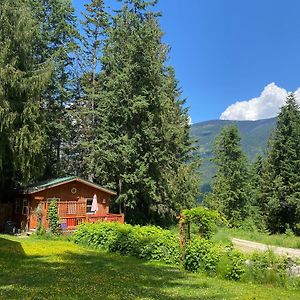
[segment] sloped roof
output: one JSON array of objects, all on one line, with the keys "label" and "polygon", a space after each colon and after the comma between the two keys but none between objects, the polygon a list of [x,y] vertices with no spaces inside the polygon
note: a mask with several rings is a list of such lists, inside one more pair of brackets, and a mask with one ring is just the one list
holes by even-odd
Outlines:
[{"label": "sloped roof", "polygon": [[22,192],[25,194],[33,194],[37,192],[43,191],[43,190],[64,184],[74,181],[77,181],[95,188],[108,193],[112,195],[116,195],[116,192],[113,191],[103,187],[97,184],[83,179],[75,176],[70,176],[68,177],[58,178],[40,182],[33,185],[31,185],[23,189]]}]

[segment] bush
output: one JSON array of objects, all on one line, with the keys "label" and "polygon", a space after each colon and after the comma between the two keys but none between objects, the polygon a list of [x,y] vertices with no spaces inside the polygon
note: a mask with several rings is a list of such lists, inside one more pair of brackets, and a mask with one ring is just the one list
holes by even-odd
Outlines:
[{"label": "bush", "polygon": [[275,255],[272,251],[269,251],[265,253],[255,253],[250,257],[248,266],[246,274],[246,280],[253,281],[260,283],[276,283],[280,285],[280,286],[284,286],[287,281],[288,277],[288,259],[285,257],[280,257]]},{"label": "bush", "polygon": [[194,272],[201,270],[205,271],[210,275],[214,275],[216,272],[216,267],[218,263],[221,251],[220,249],[213,245],[213,243],[205,239],[197,238],[188,243],[185,250],[184,267],[186,270]]},{"label": "bush", "polygon": [[46,230],[42,225],[38,225],[36,229],[35,234],[39,236],[42,236],[46,234]]},{"label": "bush", "polygon": [[76,230],[74,234],[74,241],[79,244],[91,246],[95,248],[99,248],[111,252],[117,252],[123,255],[128,255],[147,260],[159,261],[171,264],[179,264],[179,242],[177,237],[169,231],[155,226],[134,226],[126,224],[114,223],[103,223],[85,224],[80,225]]},{"label": "bush", "polygon": [[201,237],[208,238],[212,235],[212,233],[216,230],[217,226],[226,223],[225,219],[221,217],[221,216],[218,212],[213,210],[209,210],[208,208],[201,206],[195,208],[183,210],[181,216],[181,222],[184,224],[188,223],[195,224],[198,228],[198,233]]},{"label": "bush", "polygon": [[52,199],[50,203],[48,209],[48,214],[49,224],[50,230],[53,235],[57,235],[61,234],[61,228],[59,220],[57,204],[57,200],[56,199]]},{"label": "bush", "polygon": [[229,263],[226,270],[225,278],[229,279],[230,280],[240,280],[242,275],[245,273],[245,259],[242,253],[238,251],[234,250],[228,252]]}]

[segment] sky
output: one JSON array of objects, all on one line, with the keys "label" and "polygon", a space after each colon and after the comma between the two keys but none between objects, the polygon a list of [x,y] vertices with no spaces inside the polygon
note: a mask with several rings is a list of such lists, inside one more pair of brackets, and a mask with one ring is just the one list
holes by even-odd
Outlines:
[{"label": "sky", "polygon": [[[253,120],[274,117],[284,102],[288,92],[296,92],[300,99],[300,4],[300,0],[160,0],[157,6],[157,10],[163,12],[160,21],[162,29],[165,33],[164,40],[171,48],[168,64],[174,66],[184,96],[187,100],[190,115],[193,123],[214,119]],[[83,10],[83,4],[89,0],[72,0],[78,14]],[[117,0],[107,0],[108,5]]]}]

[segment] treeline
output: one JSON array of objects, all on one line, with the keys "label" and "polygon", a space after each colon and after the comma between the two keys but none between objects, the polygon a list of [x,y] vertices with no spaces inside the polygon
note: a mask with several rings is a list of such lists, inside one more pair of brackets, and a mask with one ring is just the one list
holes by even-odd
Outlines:
[{"label": "treeline", "polygon": [[131,0],[116,1],[117,11],[107,7],[103,0],[91,0],[86,6],[79,24],[70,0],[1,0],[0,5],[0,178],[1,192],[20,187],[39,180],[70,175],[77,175],[94,181],[119,193],[114,205],[126,213],[127,221],[143,223],[156,222],[173,218],[181,209],[193,206],[199,190],[198,158],[192,156],[193,148],[189,135],[188,115],[173,68],[167,64],[169,47],[162,42],[163,33],[159,25],[159,13],[153,12],[157,1]]},{"label": "treeline", "polygon": [[239,131],[235,125],[225,127],[215,141],[214,150],[214,161],[217,169],[212,186],[212,192],[206,195],[205,202],[207,206],[218,210],[225,215],[231,226],[240,226],[245,223],[252,224],[261,229],[267,229],[273,233],[283,233],[291,230],[296,234],[300,235],[300,118],[300,110],[294,95],[290,94],[287,99],[279,114],[276,127],[269,141],[265,155],[259,156],[253,164],[248,164],[246,157],[241,148]]}]

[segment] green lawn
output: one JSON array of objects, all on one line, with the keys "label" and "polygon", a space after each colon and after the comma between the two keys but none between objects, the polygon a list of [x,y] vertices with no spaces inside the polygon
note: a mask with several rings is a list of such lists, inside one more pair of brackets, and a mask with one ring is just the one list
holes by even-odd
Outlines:
[{"label": "green lawn", "polygon": [[181,271],[177,268],[107,253],[85,249],[67,241],[40,240],[32,238],[22,238],[0,235],[0,299],[127,299],[180,299],[184,300],[201,299],[300,299],[300,291],[288,291],[283,289],[259,285],[245,284],[210,278],[200,274],[192,274]]}]

